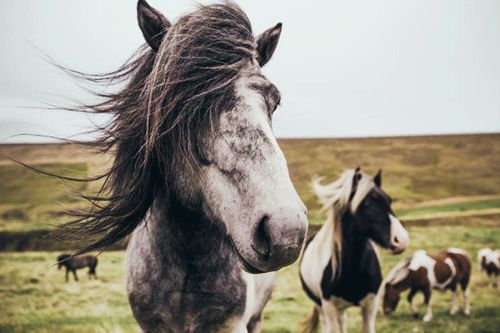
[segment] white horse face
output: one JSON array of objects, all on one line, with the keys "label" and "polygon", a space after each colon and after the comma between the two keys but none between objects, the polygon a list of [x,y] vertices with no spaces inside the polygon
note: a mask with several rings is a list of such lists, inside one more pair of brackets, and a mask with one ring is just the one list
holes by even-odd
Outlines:
[{"label": "white horse face", "polygon": [[193,170],[188,167],[182,168],[173,181],[179,198],[185,205],[199,206],[203,213],[208,219],[224,229],[243,265],[250,273],[273,271],[292,263],[299,257],[307,229],[307,212],[291,181],[284,156],[276,141],[271,126],[272,116],[280,100],[280,95],[276,87],[261,74],[260,69],[271,57],[277,44],[281,30],[281,23],[265,32],[257,38],[254,56],[243,67],[227,97],[232,100],[218,115],[216,128],[198,129],[207,132],[197,148],[201,153],[203,159],[200,168]]},{"label": "white horse face", "polygon": [[295,190],[290,178],[285,158],[273,134],[271,126],[272,115],[279,102],[279,93],[275,86],[260,74],[260,68],[255,64],[249,66],[249,72],[240,76],[236,84],[236,108],[220,115],[219,136],[215,138],[206,154],[209,165],[203,169],[203,200],[213,217],[224,224],[237,252],[247,270],[254,272],[275,270],[292,263],[298,258],[307,228],[307,216],[306,209]]}]

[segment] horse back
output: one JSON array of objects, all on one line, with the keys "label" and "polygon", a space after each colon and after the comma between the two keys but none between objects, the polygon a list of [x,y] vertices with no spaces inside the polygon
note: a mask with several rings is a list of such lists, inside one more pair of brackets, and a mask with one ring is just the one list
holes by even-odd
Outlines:
[{"label": "horse back", "polygon": [[471,272],[471,266],[472,266],[470,258],[465,254],[449,252],[449,256],[450,258],[453,262],[456,268],[456,276],[457,282],[459,282],[465,280],[469,280]]}]

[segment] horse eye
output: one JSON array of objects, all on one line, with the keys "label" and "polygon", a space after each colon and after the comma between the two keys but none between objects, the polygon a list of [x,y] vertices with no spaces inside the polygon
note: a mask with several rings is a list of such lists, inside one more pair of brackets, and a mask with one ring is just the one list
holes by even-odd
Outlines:
[{"label": "horse eye", "polygon": [[273,111],[272,109],[272,113],[274,113],[280,104],[281,102],[281,100],[277,100],[279,101],[275,104]]}]

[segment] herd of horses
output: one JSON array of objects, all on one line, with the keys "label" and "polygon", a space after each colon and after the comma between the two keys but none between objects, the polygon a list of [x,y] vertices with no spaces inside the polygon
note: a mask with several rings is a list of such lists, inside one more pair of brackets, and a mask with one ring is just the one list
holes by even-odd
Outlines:
[{"label": "herd of horses", "polygon": [[[116,159],[108,171],[87,181],[104,180],[98,196],[85,196],[93,207],[62,228],[78,236],[89,235],[93,243],[71,256],[57,260],[77,278],[76,269],[88,265],[90,276],[95,277],[97,261],[90,257],[80,258],[80,254],[102,249],[130,235],[127,259],[127,292],[133,315],[143,332],[228,332],[247,333],[260,331],[262,312],[271,295],[276,271],[295,262],[302,254],[299,277],[305,292],[314,304],[313,312],[303,325],[305,330],[313,331],[322,319],[324,332],[346,332],[345,310],[350,306],[361,306],[364,332],[374,332],[378,301],[382,300],[385,314],[394,311],[403,290],[410,289],[409,302],[418,291],[423,292],[428,309],[424,320],[431,319],[431,288],[450,289],[456,299],[457,286],[461,287],[465,297],[465,314],[470,313],[468,283],[470,276],[470,259],[461,249],[451,249],[432,255],[419,251],[402,261],[384,280],[375,244],[397,255],[409,246],[409,235],[392,210],[390,196],[383,190],[381,172],[372,177],[358,169],[345,171],[337,182],[326,185],[314,180],[313,187],[329,217],[315,236],[305,242],[308,227],[307,212],[291,181],[285,158],[272,131],[272,119],[281,99],[278,89],[261,71],[276,50],[282,28],[280,23],[254,37],[248,16],[233,2],[202,6],[173,23],[143,0],[139,0],[137,7],[138,24],[147,43],[125,65],[110,74],[86,75],[76,71],[70,73],[95,83],[116,84],[119,91],[99,94],[103,101],[75,109],[88,113],[111,114],[111,121],[100,129],[102,137],[91,143],[104,152],[112,151]],[[492,273],[490,254],[484,254],[484,270]]]},{"label": "herd of horses", "polygon": [[[301,332],[316,332],[321,318],[324,332],[347,332],[346,309],[352,306],[358,306],[362,308],[363,332],[375,333],[375,319],[381,302],[384,315],[390,316],[397,308],[402,292],[409,290],[407,297],[413,315],[418,318],[418,310],[412,299],[419,292],[423,292],[426,311],[423,322],[432,320],[431,296],[432,290],[450,290],[452,297],[450,314],[455,315],[459,310],[457,290],[461,289],[464,300],[464,315],[471,315],[469,282],[471,275],[471,260],[464,250],[453,247],[430,255],[424,250],[418,250],[395,265],[383,280],[380,258],[375,247],[375,243],[394,254],[403,253],[409,244],[409,235],[391,210],[391,197],[381,189],[381,170],[372,178],[358,169],[346,170],[336,182],[322,186],[318,180],[313,181],[313,189],[329,215],[318,232],[307,239],[303,248],[300,263],[299,277],[304,291],[314,304],[312,314],[301,323]],[[272,295],[276,272],[254,275],[253,291],[256,302],[246,328],[249,333],[260,332],[262,311]],[[96,278],[97,256],[72,256],[64,253],[57,258],[59,267],[66,266],[66,282],[71,271],[77,281],[76,269],[88,267],[89,279]],[[485,248],[477,253],[478,268],[489,277],[492,287],[496,287],[500,277],[500,252]]]}]

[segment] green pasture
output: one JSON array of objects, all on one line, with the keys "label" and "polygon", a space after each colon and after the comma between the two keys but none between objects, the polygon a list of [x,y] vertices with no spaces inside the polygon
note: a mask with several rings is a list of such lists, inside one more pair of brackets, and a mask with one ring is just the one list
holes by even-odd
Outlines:
[{"label": "green pasture", "polygon": [[[53,264],[58,252],[27,252],[23,253],[0,253],[0,298],[2,302],[0,314],[0,332],[137,332],[137,327],[129,309],[124,287],[124,252],[106,252],[101,255],[98,270],[98,280],[89,282],[83,270],[79,274],[82,281],[65,283],[63,270],[59,272]],[[411,317],[407,303],[403,300],[393,318],[388,319],[379,314],[377,322],[378,332],[402,333],[413,332],[439,333],[443,332],[484,333],[498,332],[500,325],[500,289],[492,289],[487,286],[485,277],[477,272],[477,267],[475,262],[471,284],[472,292],[472,314],[469,318],[461,314],[453,317],[448,314],[449,293],[434,292],[434,320],[430,324]],[[464,219],[462,224],[451,226],[410,226],[411,246],[406,255],[419,248],[424,248],[433,251],[453,246],[464,248],[473,258],[480,247],[496,247],[500,242],[500,227],[478,227]],[[263,332],[268,333],[296,332],[298,323],[311,311],[312,303],[302,291],[297,273],[298,268],[296,264],[278,272],[276,287],[271,301],[266,308],[264,316]],[[360,320],[359,309],[353,307],[349,312],[349,332],[360,331]],[[392,256],[381,250],[384,272],[404,256]],[[424,313],[423,306],[420,312]]]}]

